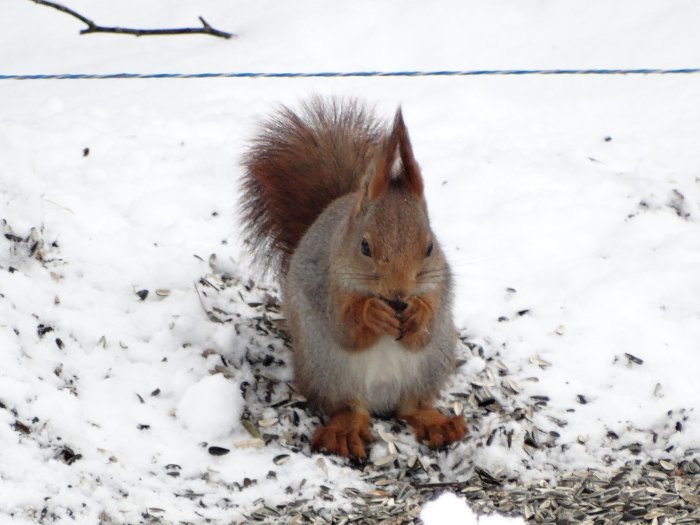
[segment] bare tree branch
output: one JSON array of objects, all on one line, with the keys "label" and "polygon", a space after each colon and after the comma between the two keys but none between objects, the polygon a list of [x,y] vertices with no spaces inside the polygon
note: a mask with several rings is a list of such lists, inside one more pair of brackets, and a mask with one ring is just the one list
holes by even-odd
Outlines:
[{"label": "bare tree branch", "polygon": [[50,7],[65,13],[83,22],[87,27],[80,31],[81,34],[94,33],[105,33],[128,34],[136,36],[161,35],[194,34],[205,34],[228,39],[236,36],[235,34],[229,33],[211,27],[200,15],[199,19],[203,27],[162,29],[139,29],[103,26],[97,24],[92,20],[69,8],[63,5],[46,0],[31,0],[32,2]]}]

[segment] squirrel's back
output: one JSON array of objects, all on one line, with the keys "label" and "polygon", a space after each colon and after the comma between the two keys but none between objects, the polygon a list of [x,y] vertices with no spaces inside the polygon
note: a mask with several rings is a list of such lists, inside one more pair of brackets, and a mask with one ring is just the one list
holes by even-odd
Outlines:
[{"label": "squirrel's back", "polygon": [[328,205],[343,195],[357,190],[374,157],[376,149],[386,136],[384,126],[371,112],[356,100],[325,99],[316,96],[303,104],[298,112],[283,106],[262,124],[260,131],[252,141],[243,161],[245,171],[241,201],[242,214],[248,241],[257,257],[267,268],[286,274],[290,257],[306,231]]}]

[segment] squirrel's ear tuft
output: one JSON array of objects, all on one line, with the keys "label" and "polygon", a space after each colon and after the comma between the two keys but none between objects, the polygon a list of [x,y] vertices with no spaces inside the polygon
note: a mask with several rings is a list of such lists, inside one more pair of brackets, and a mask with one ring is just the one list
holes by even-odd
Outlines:
[{"label": "squirrel's ear tuft", "polygon": [[370,199],[376,198],[384,193],[393,184],[403,187],[418,197],[423,198],[423,182],[419,167],[414,157],[407,129],[404,122],[400,107],[396,113],[390,134],[388,135],[380,152],[375,173],[368,186],[368,195]]},{"label": "squirrel's ear tuft", "polygon": [[415,195],[419,197],[423,197],[423,181],[419,167],[415,159],[409,137],[403,118],[400,106],[395,116],[392,134],[396,134],[401,163],[401,170],[398,176],[403,178],[402,182],[407,185],[408,189]]}]

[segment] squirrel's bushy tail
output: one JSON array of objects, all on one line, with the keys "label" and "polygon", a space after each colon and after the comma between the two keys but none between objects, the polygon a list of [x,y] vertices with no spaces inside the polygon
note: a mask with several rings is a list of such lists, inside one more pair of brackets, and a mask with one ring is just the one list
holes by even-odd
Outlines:
[{"label": "squirrel's bushy tail", "polygon": [[347,193],[357,190],[385,134],[384,128],[371,112],[356,100],[326,99],[315,97],[302,104],[299,113],[284,106],[263,123],[259,132],[252,141],[243,161],[245,172],[242,185],[241,208],[248,241],[254,254],[266,268],[286,273],[290,257],[305,232],[331,202]]}]

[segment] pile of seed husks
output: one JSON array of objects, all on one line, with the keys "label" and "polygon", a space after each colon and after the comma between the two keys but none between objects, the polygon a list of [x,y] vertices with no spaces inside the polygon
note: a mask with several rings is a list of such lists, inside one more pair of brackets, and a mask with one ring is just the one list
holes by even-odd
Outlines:
[{"label": "pile of seed husks", "polygon": [[[418,523],[421,506],[435,495],[449,490],[464,496],[476,512],[521,515],[529,522],[558,524],[673,523],[700,523],[700,449],[687,451],[682,460],[642,461],[643,443],[604,451],[621,458],[607,461],[609,469],[572,471],[552,460],[537,481],[522,484],[517,475],[491,472],[473,462],[467,451],[492,446],[528,452],[524,457],[564,449],[571,444],[562,443],[556,430],[537,428],[534,415],[547,408],[548,397],[522,395],[517,378],[512,376],[496,351],[462,339],[459,350],[460,366],[475,356],[487,363],[482,370],[450,385],[441,401],[442,409],[465,414],[471,429],[466,444],[456,444],[446,450],[434,451],[416,443],[403,423],[391,420],[375,421],[373,429],[377,439],[369,461],[357,466],[338,458],[319,455],[316,463],[333,462],[356,470],[369,488],[365,491],[345,487],[321,485],[315,497],[304,500],[292,499],[285,505],[271,505],[263,498],[246,515],[251,522],[332,523]],[[217,271],[214,263],[211,272],[197,284],[203,306],[213,322],[231,323],[239,337],[247,339],[245,358],[237,365],[249,368],[251,380],[241,385],[247,408],[242,423],[252,436],[268,444],[275,443],[295,454],[310,456],[308,436],[321,419],[307,409],[305,400],[295,392],[291,383],[281,378],[290,378],[291,351],[276,291]],[[231,303],[238,303],[238,314],[230,315]],[[546,416],[557,424],[567,424],[551,414]],[[525,470],[543,469],[533,461]],[[274,459],[284,463],[286,453]],[[275,464],[268,475],[275,477]],[[269,418],[271,407],[277,416]]]}]

